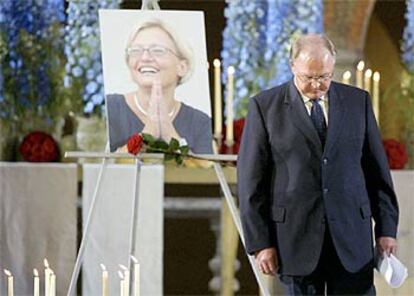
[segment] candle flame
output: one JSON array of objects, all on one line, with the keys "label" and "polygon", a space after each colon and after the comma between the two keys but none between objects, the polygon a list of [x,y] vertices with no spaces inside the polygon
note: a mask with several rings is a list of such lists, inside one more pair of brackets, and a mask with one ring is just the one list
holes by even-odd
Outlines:
[{"label": "candle flame", "polygon": [[229,66],[227,71],[229,75],[233,75],[235,72],[235,68],[233,66]]},{"label": "candle flame", "polygon": [[4,272],[7,276],[11,277],[12,275],[12,274],[9,270],[5,269],[4,268]]},{"label": "candle flame", "polygon": [[119,264],[119,266],[122,270],[127,271],[128,271],[128,268],[125,266],[121,264]]},{"label": "candle flame", "polygon": [[44,262],[44,266],[47,268],[49,268],[49,264],[47,259],[45,258],[43,262]]},{"label": "candle flame", "polygon": [[372,70],[371,69],[367,69],[364,75],[366,76],[364,77],[370,78],[372,75]]},{"label": "candle flame", "polygon": [[130,255],[131,258],[134,264],[138,264],[138,260],[136,259],[137,258],[132,255]]},{"label": "candle flame", "polygon": [[214,67],[220,67],[221,63],[219,59],[214,59],[213,63]]},{"label": "candle flame", "polygon": [[358,64],[357,67],[358,70],[361,71],[364,69],[365,65],[364,61],[361,60]]},{"label": "candle flame", "polygon": [[123,281],[124,277],[124,276],[122,272],[120,271],[118,271],[118,275]]},{"label": "candle flame", "polygon": [[377,82],[381,81],[380,80],[380,73],[376,71],[377,72],[374,72],[373,76],[373,80]]},{"label": "candle flame", "polygon": [[106,271],[106,269],[105,265],[101,263],[100,266],[103,271]]},{"label": "candle flame", "polygon": [[39,275],[38,271],[35,267],[35,269],[33,269],[33,273],[35,277],[38,277]]},{"label": "candle flame", "polygon": [[350,79],[352,75],[350,71],[347,71],[343,73],[343,78],[346,79]]}]

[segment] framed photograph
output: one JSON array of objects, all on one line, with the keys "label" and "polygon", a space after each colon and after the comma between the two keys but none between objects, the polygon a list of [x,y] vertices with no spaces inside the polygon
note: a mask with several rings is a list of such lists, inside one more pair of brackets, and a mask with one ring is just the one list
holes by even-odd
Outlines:
[{"label": "framed photograph", "polygon": [[104,82],[107,116],[108,136],[111,152],[125,152],[128,139],[135,133],[147,133],[167,142],[174,138],[178,139],[181,145],[188,145],[192,153],[205,154],[212,153],[211,107],[210,102],[204,17],[203,11],[156,11],[134,10],[99,10]]}]

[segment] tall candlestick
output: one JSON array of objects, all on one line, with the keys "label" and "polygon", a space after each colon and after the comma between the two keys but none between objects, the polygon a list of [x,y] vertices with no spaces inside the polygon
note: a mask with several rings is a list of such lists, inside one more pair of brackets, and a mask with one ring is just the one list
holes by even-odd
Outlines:
[{"label": "tall candlestick", "polygon": [[221,64],[219,59],[214,59],[213,63],[214,69],[214,111],[215,109],[214,116],[214,130],[215,136],[219,137],[221,135],[222,129],[222,101],[221,80]]},{"label": "tall candlestick", "polygon": [[44,270],[45,278],[45,296],[50,296],[50,281],[51,269],[49,268],[49,264],[47,259],[45,257],[44,261],[45,271]]},{"label": "tall candlestick", "polygon": [[350,85],[348,84],[350,84],[350,80],[352,75],[350,71],[347,71],[343,73],[342,79],[342,83]]},{"label": "tall candlestick", "polygon": [[125,294],[125,290],[124,285],[125,281],[124,280],[124,276],[122,272],[120,271],[118,271],[118,275],[120,278],[120,296],[128,296],[126,295]]},{"label": "tall candlestick", "polygon": [[137,259],[132,255],[131,254],[131,258],[134,264],[134,296],[140,296],[140,266]]},{"label": "tall candlestick", "polygon": [[101,263],[100,265],[102,270],[102,296],[108,296],[109,294],[109,275],[107,270],[106,269],[105,265]]},{"label": "tall candlestick", "polygon": [[52,271],[54,270],[51,270],[50,277],[50,290],[49,295],[52,296],[56,296],[56,274]]},{"label": "tall candlestick", "polygon": [[40,287],[39,274],[37,269],[33,269],[34,279],[34,290],[33,295],[36,296],[40,296]]},{"label": "tall candlestick", "polygon": [[228,146],[232,146],[234,141],[233,122],[234,117],[233,112],[233,108],[234,86],[234,74],[235,70],[233,66],[229,66],[228,70],[227,71],[227,79],[228,77],[227,85],[227,89],[226,106],[227,110],[226,123],[226,145]]},{"label": "tall candlestick", "polygon": [[125,284],[124,282],[125,291],[125,295],[129,296],[130,279],[130,273],[128,269],[128,268],[123,265],[119,264],[120,268],[124,271],[124,278]]},{"label": "tall candlestick", "polygon": [[6,269],[4,269],[4,273],[6,274],[7,278],[7,295],[9,296],[13,296],[14,294],[14,288],[13,277],[10,271]]},{"label": "tall candlestick", "polygon": [[365,65],[366,64],[362,61],[360,61],[357,66],[356,77],[356,86],[360,88],[364,87],[363,86],[363,72]]},{"label": "tall candlestick", "polygon": [[372,71],[371,69],[367,69],[365,72],[364,77],[364,88],[367,92],[371,93],[371,83],[372,75]]},{"label": "tall candlestick", "polygon": [[379,126],[380,114],[380,103],[379,90],[380,76],[379,72],[374,72],[373,77],[373,91],[372,95],[373,99],[373,107],[374,113],[378,124]]}]

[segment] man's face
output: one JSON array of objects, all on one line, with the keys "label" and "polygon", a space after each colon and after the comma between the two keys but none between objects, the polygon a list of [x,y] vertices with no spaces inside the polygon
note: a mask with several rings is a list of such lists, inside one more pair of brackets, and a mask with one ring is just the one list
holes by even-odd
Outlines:
[{"label": "man's face", "polygon": [[305,52],[300,54],[291,64],[292,71],[295,77],[295,83],[301,94],[311,99],[319,98],[325,95],[329,88],[332,79],[335,62],[334,58],[328,53],[324,54],[312,55]]}]

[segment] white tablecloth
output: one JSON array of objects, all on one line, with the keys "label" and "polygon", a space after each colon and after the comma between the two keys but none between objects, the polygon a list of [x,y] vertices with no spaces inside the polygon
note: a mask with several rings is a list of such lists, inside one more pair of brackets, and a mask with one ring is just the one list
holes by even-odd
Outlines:
[{"label": "white tablecloth", "polygon": [[76,165],[68,164],[49,164],[7,163],[0,163],[0,273],[0,295],[6,295],[5,284],[3,269],[8,269],[14,274],[14,289],[15,295],[28,295],[33,293],[33,268],[37,268],[41,275],[41,286],[43,295],[43,259],[47,258],[57,277],[57,295],[65,295],[67,291],[76,256],[76,244],[77,222],[76,210],[77,190],[77,172]]},{"label": "white tablecloth", "polygon": [[[101,295],[101,274],[100,263],[104,264],[109,271],[110,280],[110,295],[119,295],[119,278],[117,273],[120,264],[127,266],[128,259],[130,223],[132,215],[133,191],[135,184],[135,165],[109,165],[103,180],[103,186],[91,227],[91,233],[90,240],[85,252],[85,259],[83,267],[83,295]],[[138,257],[141,267],[141,295],[163,295],[163,204],[164,170],[163,165],[143,165],[141,174],[139,194],[138,228],[137,243]],[[83,165],[83,218],[85,222],[99,172],[99,165],[89,165]]]},{"label": "white tablecloth", "polygon": [[414,295],[414,171],[400,170],[399,171],[395,170],[392,174],[393,181],[399,204],[400,212],[400,218],[397,237],[398,243],[397,257],[407,266],[409,276],[405,283],[399,289],[391,289],[377,272],[375,274],[375,281],[378,295]]}]

